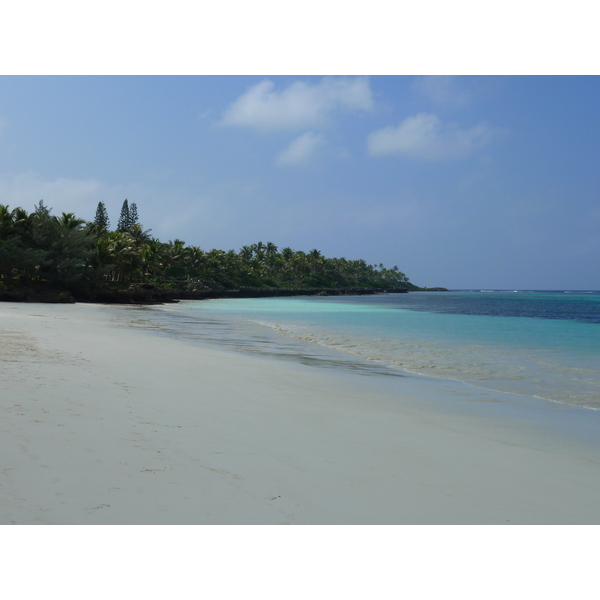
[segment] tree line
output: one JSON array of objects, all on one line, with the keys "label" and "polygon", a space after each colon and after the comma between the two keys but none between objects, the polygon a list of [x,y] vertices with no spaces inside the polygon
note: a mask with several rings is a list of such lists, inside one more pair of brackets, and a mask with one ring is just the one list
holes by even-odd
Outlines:
[{"label": "tree line", "polygon": [[67,212],[55,217],[41,200],[30,214],[23,208],[10,209],[7,205],[0,205],[0,283],[6,286],[45,281],[66,286],[88,284],[115,285],[137,283],[152,283],[166,286],[187,282],[231,288],[242,287],[281,288],[415,288],[397,266],[386,268],[381,265],[369,265],[366,261],[324,257],[317,248],[307,252],[278,247],[271,242],[243,246],[239,251],[212,249],[207,251],[179,240],[162,242],[141,226],[136,205],[125,200],[115,229],[111,231],[108,213],[103,202],[99,202],[94,220],[89,222]]}]

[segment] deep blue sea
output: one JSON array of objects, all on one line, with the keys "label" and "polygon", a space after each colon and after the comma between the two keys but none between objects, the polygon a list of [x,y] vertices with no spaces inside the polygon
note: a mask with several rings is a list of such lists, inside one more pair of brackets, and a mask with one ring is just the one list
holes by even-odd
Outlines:
[{"label": "deep blue sea", "polygon": [[392,375],[410,373],[466,382],[477,387],[600,410],[600,292],[554,291],[482,291],[418,292],[364,296],[270,298],[183,302],[163,313],[169,327],[183,335],[247,350],[285,357],[301,357],[304,362],[327,363],[349,364],[356,369]]}]

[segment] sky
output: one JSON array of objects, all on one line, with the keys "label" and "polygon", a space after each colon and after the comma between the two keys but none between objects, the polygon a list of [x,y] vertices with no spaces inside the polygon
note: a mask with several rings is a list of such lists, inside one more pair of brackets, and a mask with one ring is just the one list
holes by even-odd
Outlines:
[{"label": "sky", "polygon": [[324,254],[398,267],[417,285],[454,288],[537,289],[600,289],[600,77],[588,76],[247,76],[0,76],[0,203],[32,209],[41,198],[55,213],[72,212],[91,221],[99,201],[104,201],[114,227],[124,198],[136,203],[144,228],[163,241],[178,239],[203,248],[237,249],[261,241],[301,250],[320,249]]},{"label": "sky", "polygon": [[[392,3],[382,0],[358,3],[324,0],[201,3],[171,0],[168,5],[130,0],[105,0],[101,3],[57,0],[51,3],[15,2],[4,5],[0,46],[0,203],[32,209],[41,198],[54,209],[93,219],[97,202],[105,201],[114,227],[124,198],[137,204],[143,225],[164,241],[178,238],[203,248],[235,249],[259,241],[306,250],[317,247],[327,254],[398,266],[418,285],[468,289],[600,289],[599,116],[600,75],[596,6],[588,0],[572,0],[568,5],[527,0]],[[443,586],[460,572],[465,556],[474,567],[469,579],[477,593],[490,577],[490,557],[507,560],[507,542],[487,529],[469,544],[460,528],[451,536],[437,536],[424,540],[423,530],[402,530],[402,545],[419,550],[403,557],[415,575],[402,585],[420,591],[429,572],[431,548],[443,548],[435,564]],[[362,529],[345,543],[319,537],[329,550],[327,569],[337,592],[351,564],[363,579],[347,579],[370,590],[391,557],[389,531]],[[265,555],[279,587],[286,586],[291,556],[305,562],[316,540],[278,537],[275,544],[265,544],[265,529],[258,528],[244,555],[242,584],[262,576]],[[49,541],[85,574],[94,556],[105,563],[115,540],[81,538],[66,544],[63,529]],[[200,546],[186,534],[174,540],[161,530],[160,541],[171,550],[158,558],[169,590],[181,579],[181,567]],[[209,542],[216,590],[232,563],[219,558],[232,547],[246,547],[241,536],[225,540],[220,529]],[[561,531],[558,539],[583,552],[571,552],[563,572],[565,590],[590,555],[584,529],[574,538]],[[521,531],[519,540],[528,553],[527,573],[552,561],[553,544],[544,544]],[[156,563],[156,531],[150,543],[136,545],[127,568]],[[15,590],[28,575],[29,563],[14,561]],[[46,554],[36,565],[51,577],[60,572]],[[520,554],[509,566],[524,580]],[[539,592],[539,577],[529,586]],[[20,534],[10,548],[24,543]],[[321,575],[320,563],[309,566]]]}]

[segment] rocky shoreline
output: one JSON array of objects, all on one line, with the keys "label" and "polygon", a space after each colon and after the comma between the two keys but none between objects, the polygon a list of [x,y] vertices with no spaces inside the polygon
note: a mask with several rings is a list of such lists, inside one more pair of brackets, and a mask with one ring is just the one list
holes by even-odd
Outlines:
[{"label": "rocky shoreline", "polygon": [[0,301],[51,303],[73,303],[77,302],[111,304],[158,304],[173,303],[183,300],[198,300],[228,298],[249,298],[299,296],[320,296],[365,295],[387,293],[407,293],[411,291],[449,291],[444,288],[418,288],[417,286],[397,288],[360,288],[356,287],[342,288],[262,288],[242,287],[231,289],[216,286],[212,287],[207,286],[189,285],[178,287],[164,287],[147,283],[125,286],[100,286],[95,288],[87,287],[64,289],[43,285],[34,285],[18,287],[0,287]]}]

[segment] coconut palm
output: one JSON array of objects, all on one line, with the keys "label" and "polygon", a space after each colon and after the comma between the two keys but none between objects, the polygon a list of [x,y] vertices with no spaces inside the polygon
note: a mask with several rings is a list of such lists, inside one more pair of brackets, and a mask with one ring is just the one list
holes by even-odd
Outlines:
[{"label": "coconut palm", "polygon": [[152,238],[151,238],[150,234],[152,230],[151,229],[143,230],[142,226],[138,223],[134,223],[136,224],[131,225],[128,231],[128,233],[131,237],[135,246],[139,248],[141,246],[149,243]]},{"label": "coconut palm", "polygon": [[140,252],[142,263],[142,271],[145,277],[150,277],[157,278],[163,273],[166,267],[168,259],[168,245],[155,238],[151,238],[147,243],[140,247]]},{"label": "coconut palm", "polygon": [[76,229],[85,224],[85,221],[76,217],[73,213],[64,213],[64,211],[60,217],[54,217],[55,222],[59,227],[72,230]]},{"label": "coconut palm", "polygon": [[184,265],[190,277],[197,278],[202,274],[205,266],[206,260],[204,251],[200,247],[192,246],[187,248],[186,254],[183,260]]}]

